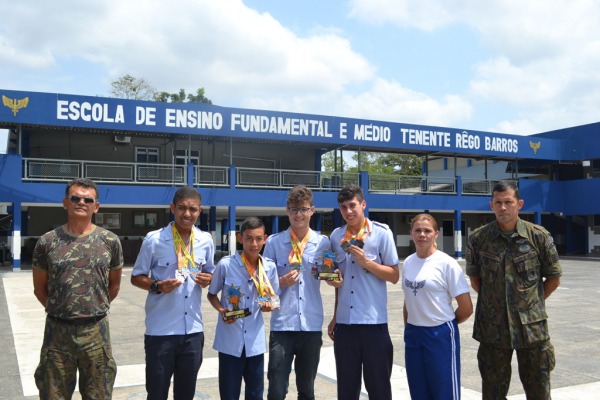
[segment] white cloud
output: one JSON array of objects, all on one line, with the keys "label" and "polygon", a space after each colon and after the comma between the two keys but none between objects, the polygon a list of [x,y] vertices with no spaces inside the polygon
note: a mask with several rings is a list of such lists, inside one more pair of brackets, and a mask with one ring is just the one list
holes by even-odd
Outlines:
[{"label": "white cloud", "polygon": [[474,76],[471,81],[468,95],[473,103],[483,102],[517,109],[518,118],[497,123],[492,129],[513,133],[521,131],[537,132],[577,124],[598,121],[597,105],[600,97],[597,93],[600,80],[600,3],[594,0],[557,0],[550,2],[539,0],[520,2],[505,0],[491,0],[483,2],[476,0],[405,0],[396,6],[396,0],[352,0],[351,15],[363,21],[394,24],[404,28],[415,28],[426,31],[448,29],[454,24],[461,24],[479,32],[482,44],[489,53],[489,58],[480,60],[473,67]]},{"label": "white cloud", "polygon": [[[368,35],[374,23],[428,31],[428,39],[459,25],[477,33],[487,54],[472,65],[470,85],[454,86],[453,93],[439,92],[444,85],[431,76],[436,95],[432,95],[423,84],[418,90],[393,70],[383,77],[377,69],[380,62],[373,54],[370,60],[353,46],[351,33],[341,20],[332,21],[330,27],[316,21],[311,28],[293,30],[268,13],[262,13],[248,7],[241,1],[181,0],[169,3],[159,0],[107,0],[99,2],[64,0],[45,2],[0,0],[0,62],[3,66],[0,87],[97,95],[108,95],[111,81],[125,74],[148,79],[157,89],[172,92],[184,87],[188,92],[202,86],[215,104],[310,113],[315,113],[421,124],[468,127],[476,120],[491,127],[475,127],[512,133],[541,131],[598,120],[596,109],[600,101],[596,88],[600,83],[600,7],[592,0],[557,0],[550,3],[534,0],[523,3],[505,0],[351,0],[348,15],[370,25],[358,31]],[[457,42],[457,58],[464,51]],[[484,119],[479,116],[486,112],[492,115]],[[394,52],[392,40],[388,51]]]},{"label": "white cloud", "polygon": [[[334,31],[321,30],[306,37],[297,36],[267,13],[262,14],[245,6],[241,1],[182,0],[177,2],[145,1],[142,8],[139,2],[122,0],[87,3],[60,0],[33,5],[25,0],[2,16],[4,21],[13,21],[4,26],[0,34],[0,60],[29,69],[52,67],[57,58],[75,58],[105,67],[109,72],[107,91],[109,82],[127,73],[147,79],[160,90],[175,91],[182,87],[192,91],[199,87],[205,87],[209,98],[225,103],[262,92],[267,96],[287,96],[314,93],[341,93],[346,86],[374,78],[375,68],[364,57],[353,50],[349,41]],[[30,21],[25,30],[23,25],[14,21]],[[56,13],[57,8],[70,11]]]}]

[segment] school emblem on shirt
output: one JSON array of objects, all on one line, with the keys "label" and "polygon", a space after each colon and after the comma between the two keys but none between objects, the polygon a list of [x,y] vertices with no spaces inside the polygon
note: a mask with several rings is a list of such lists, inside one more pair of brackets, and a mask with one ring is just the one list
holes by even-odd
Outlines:
[{"label": "school emblem on shirt", "polygon": [[418,282],[413,282],[407,279],[405,279],[405,286],[413,290],[414,295],[416,296],[418,289],[420,289],[424,287],[426,282],[426,280],[425,280]]}]

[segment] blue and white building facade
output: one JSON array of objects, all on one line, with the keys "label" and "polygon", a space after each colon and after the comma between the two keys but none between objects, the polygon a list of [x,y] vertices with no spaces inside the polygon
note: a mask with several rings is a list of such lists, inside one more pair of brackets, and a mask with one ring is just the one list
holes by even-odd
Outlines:
[{"label": "blue and white building facade", "polygon": [[[520,216],[545,226],[553,235],[561,254],[587,254],[600,252],[600,176],[600,123],[525,136],[329,116],[231,108],[199,103],[166,103],[48,93],[1,90],[0,126],[9,136],[8,154],[0,154],[0,261],[11,264],[16,271],[30,260],[32,247],[39,236],[66,221],[61,202],[67,182],[78,177],[89,177],[99,185],[101,206],[95,222],[115,232],[122,240],[127,263],[134,260],[145,232],[167,224],[171,218],[168,207],[176,188],[186,185],[195,186],[202,194],[203,212],[199,221],[200,228],[212,233],[216,246],[226,253],[234,251],[236,224],[249,215],[262,217],[270,234],[288,228],[284,205],[289,188],[302,183],[314,189],[316,211],[312,227],[326,234],[343,223],[337,208],[337,191],[348,182],[362,185],[370,218],[388,224],[394,232],[399,255],[403,257],[412,251],[408,230],[410,217],[424,211],[432,213],[440,225],[439,248],[460,258],[469,232],[494,218],[489,206],[491,187],[500,179],[516,179],[525,202]],[[377,152],[419,155],[424,159],[422,176],[376,175],[340,171],[322,172],[322,154],[339,149],[362,152]]]}]

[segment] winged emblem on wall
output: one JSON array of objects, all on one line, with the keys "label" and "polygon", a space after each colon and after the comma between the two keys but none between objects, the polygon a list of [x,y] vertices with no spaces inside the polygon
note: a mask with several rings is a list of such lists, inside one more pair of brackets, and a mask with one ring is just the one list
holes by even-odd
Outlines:
[{"label": "winged emblem on wall", "polygon": [[537,151],[541,146],[541,141],[539,141],[536,143],[535,143],[532,141],[530,141],[530,146],[533,150],[535,155],[537,152]]},{"label": "winged emblem on wall", "polygon": [[28,96],[22,99],[15,99],[7,98],[9,97],[3,95],[2,98],[3,105],[11,109],[12,113],[13,111],[13,116],[16,116],[17,112],[21,109],[27,107],[29,100]]}]

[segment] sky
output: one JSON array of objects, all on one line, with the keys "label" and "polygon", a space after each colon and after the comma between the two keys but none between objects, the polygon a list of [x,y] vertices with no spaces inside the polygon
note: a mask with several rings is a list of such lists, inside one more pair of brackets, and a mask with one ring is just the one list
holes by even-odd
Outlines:
[{"label": "sky", "polygon": [[170,0],[102,0],[92,1],[70,0],[0,0],[0,89],[102,96],[110,96],[111,83],[126,74],[145,79],[159,91],[177,92],[182,88],[191,93],[202,86],[215,105],[327,115],[522,135],[526,135],[600,121],[600,2],[593,0],[485,0]]}]

